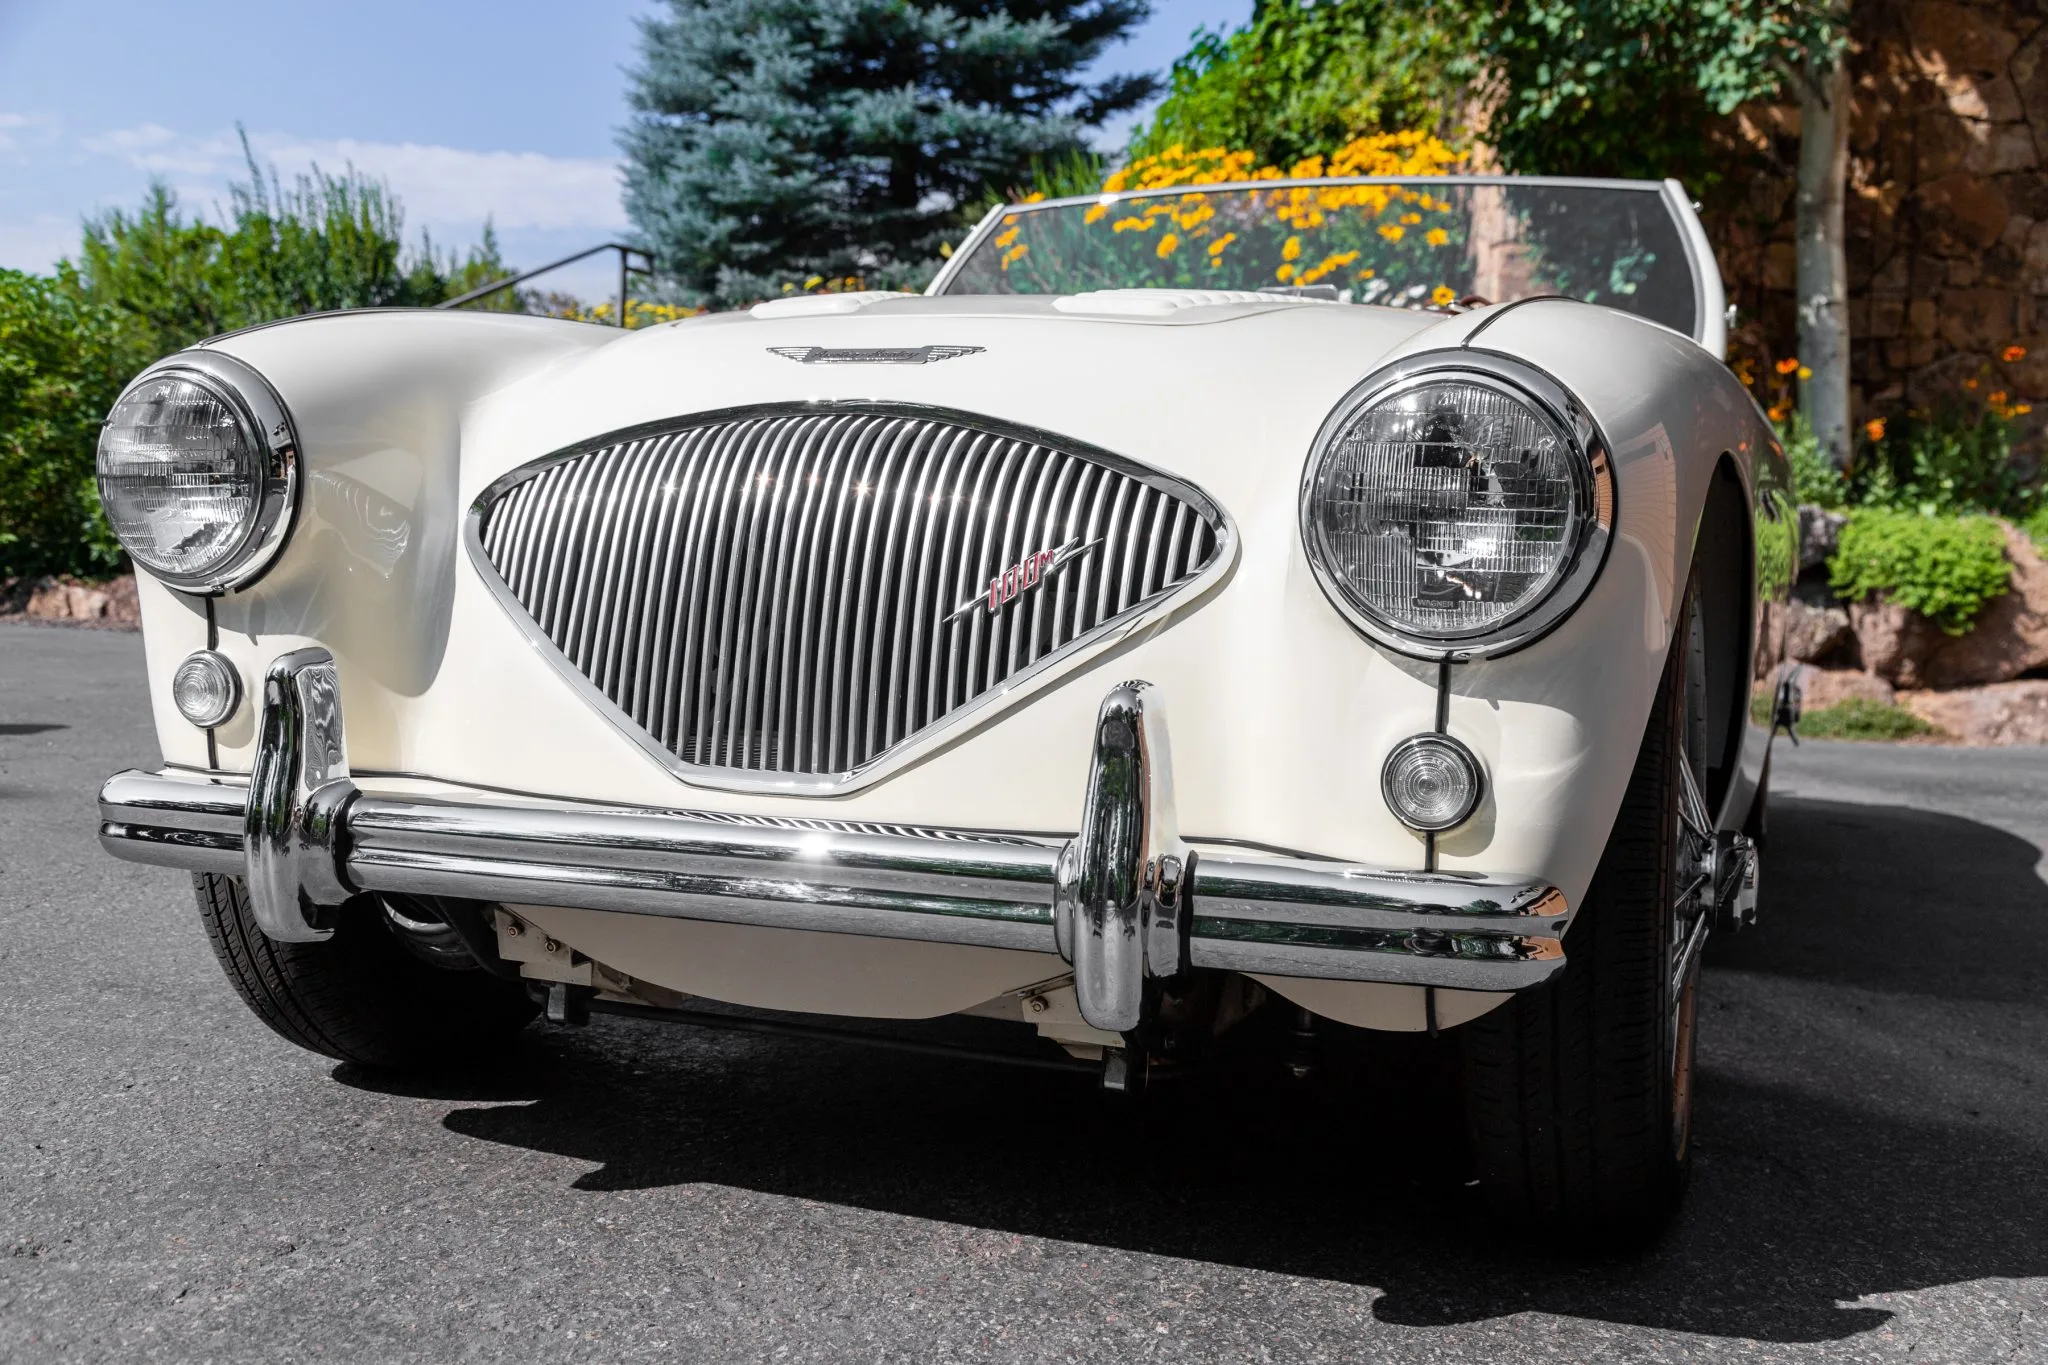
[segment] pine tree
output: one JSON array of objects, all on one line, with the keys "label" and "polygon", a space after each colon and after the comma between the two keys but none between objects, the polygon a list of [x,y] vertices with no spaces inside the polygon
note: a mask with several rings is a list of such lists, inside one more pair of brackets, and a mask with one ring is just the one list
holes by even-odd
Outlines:
[{"label": "pine tree", "polygon": [[872,282],[906,282],[928,268],[968,205],[991,188],[1000,191],[1029,180],[1033,165],[1075,154],[1086,129],[1142,103],[1157,87],[1151,76],[1117,76],[1091,86],[1077,73],[1149,12],[1149,0],[668,0],[668,16],[643,21],[640,65],[630,74],[634,118],[624,132],[626,210],[665,273],[693,292],[730,303],[778,292],[782,281],[858,275]]}]

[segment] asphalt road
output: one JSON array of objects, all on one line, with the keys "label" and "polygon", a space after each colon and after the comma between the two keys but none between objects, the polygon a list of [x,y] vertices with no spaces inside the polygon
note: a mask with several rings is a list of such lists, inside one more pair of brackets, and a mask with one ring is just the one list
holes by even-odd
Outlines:
[{"label": "asphalt road", "polygon": [[1315,1361],[2048,1360],[2048,884],[2048,753],[1811,745],[1782,753],[1759,931],[1712,946],[1701,1035],[1697,1170],[1686,1216],[1665,1243],[1640,1259],[1596,1264],[1500,1236],[1474,1215],[1440,1107],[1391,1067],[1377,1089],[1227,1093],[1199,1085],[1118,1106],[1068,1076],[603,1018],[584,1031],[534,1029],[510,1066],[463,1084],[402,1085],[294,1050],[245,1013],[211,961],[181,875],[113,862],[93,842],[94,790],[109,770],[154,760],[135,635],[0,626],[0,1359],[15,1360],[1234,1360]]}]

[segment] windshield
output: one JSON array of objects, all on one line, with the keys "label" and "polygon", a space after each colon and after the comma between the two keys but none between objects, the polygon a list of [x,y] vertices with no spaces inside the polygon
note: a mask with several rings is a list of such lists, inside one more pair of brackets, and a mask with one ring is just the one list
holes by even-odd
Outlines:
[{"label": "windshield", "polygon": [[1012,206],[978,233],[939,281],[942,294],[1069,294],[1115,288],[1266,290],[1307,293],[1344,301],[1421,308],[1559,294],[1632,312],[1697,337],[1699,306],[1685,234],[1661,185],[1426,177],[1410,179],[1291,180],[1227,187],[1189,187]]}]

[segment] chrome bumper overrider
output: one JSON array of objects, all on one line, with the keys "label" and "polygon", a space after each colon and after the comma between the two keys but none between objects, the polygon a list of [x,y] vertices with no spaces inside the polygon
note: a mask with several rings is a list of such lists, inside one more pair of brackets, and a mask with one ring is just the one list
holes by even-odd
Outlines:
[{"label": "chrome bumper overrider", "polygon": [[249,777],[175,770],[117,773],[101,790],[101,843],[122,859],[245,877],[259,925],[279,941],[318,941],[332,933],[330,909],[358,892],[399,892],[1052,952],[1072,963],[1081,1013],[1097,1029],[1127,1031],[1142,1022],[1146,981],[1195,968],[1496,991],[1534,986],[1563,967],[1564,896],[1539,879],[1391,871],[1311,858],[1249,855],[1189,847],[1176,829],[1165,723],[1155,690],[1139,681],[1114,688],[1100,709],[1080,834],[1069,839],[622,807],[485,794],[457,799],[376,794],[358,789],[347,764],[335,667],[325,651],[311,647],[278,658],[265,679],[257,758]]}]

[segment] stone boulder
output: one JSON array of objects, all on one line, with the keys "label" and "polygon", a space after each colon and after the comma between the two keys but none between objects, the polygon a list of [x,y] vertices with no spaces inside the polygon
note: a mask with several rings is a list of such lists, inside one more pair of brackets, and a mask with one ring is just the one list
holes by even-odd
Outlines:
[{"label": "stone boulder", "polygon": [[2048,666],[2048,565],[2029,537],[2015,527],[2006,526],[2006,555],[2014,566],[2013,590],[1988,605],[1968,634],[1958,637],[1941,636],[1926,658],[1920,672],[1926,687],[1947,688],[2008,681]]},{"label": "stone boulder", "polygon": [[1821,567],[1837,548],[1840,533],[1847,520],[1846,514],[1826,510],[1816,505],[1802,504],[1798,509],[1799,549],[1799,570],[1803,572]]},{"label": "stone boulder", "polygon": [[2025,533],[2006,526],[2006,556],[2013,566],[2012,590],[1989,603],[1966,635],[1950,636],[1919,614],[1876,598],[1849,605],[1848,615],[1863,668],[1902,688],[1953,688],[2008,681],[2048,666],[2048,564]]},{"label": "stone boulder", "polygon": [[1915,691],[1898,693],[1898,703],[1946,733],[1955,742],[1973,746],[2048,745],[2048,680],[2030,679],[1948,691]]},{"label": "stone boulder", "polygon": [[67,578],[47,577],[0,586],[0,619],[11,617],[43,621],[58,621],[134,627],[140,621],[136,582],[132,574],[101,583],[89,583]]},{"label": "stone boulder", "polygon": [[1888,704],[1894,701],[1896,690],[1885,680],[1857,669],[1830,669],[1807,666],[1799,669],[1797,679],[1801,692],[1801,704],[1804,711],[1823,710],[1852,699]]},{"label": "stone boulder", "polygon": [[1875,598],[1849,604],[1847,611],[1863,669],[1897,686],[1912,687],[1925,685],[1921,673],[1924,662],[1946,636],[1935,624],[1915,611]]},{"label": "stone boulder", "polygon": [[1786,658],[1803,663],[1821,663],[1845,654],[1856,638],[1848,611],[1838,606],[1817,607],[1795,599],[1784,605],[1784,653]]}]

